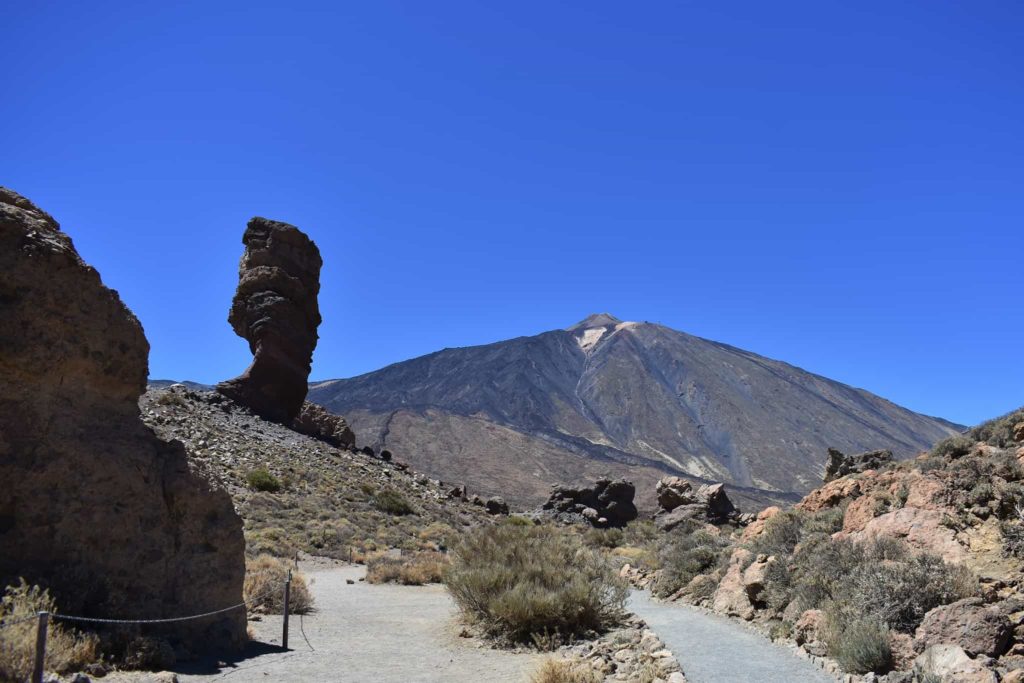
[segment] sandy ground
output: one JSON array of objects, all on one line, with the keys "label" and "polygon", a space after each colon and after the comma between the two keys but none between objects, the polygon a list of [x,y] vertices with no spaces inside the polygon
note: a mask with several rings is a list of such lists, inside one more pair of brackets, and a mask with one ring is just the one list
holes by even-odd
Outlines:
[{"label": "sandy ground", "polygon": [[455,608],[442,586],[411,587],[392,585],[371,585],[357,580],[365,574],[365,568],[313,563],[301,567],[312,582],[316,613],[290,619],[289,651],[280,651],[281,617],[266,617],[252,625],[257,642],[242,660],[179,674],[181,683],[220,680],[237,681],[280,681],[284,683],[313,683],[322,681],[398,683],[436,682],[453,683],[524,683],[542,658],[538,655],[507,652],[477,647],[473,639],[460,638],[454,620]]}]

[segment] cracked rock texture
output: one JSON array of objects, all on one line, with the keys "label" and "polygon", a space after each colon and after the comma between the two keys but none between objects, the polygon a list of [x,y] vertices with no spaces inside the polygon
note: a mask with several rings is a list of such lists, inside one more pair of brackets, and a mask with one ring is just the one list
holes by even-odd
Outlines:
[{"label": "cracked rock texture", "polygon": [[[85,264],[53,218],[13,191],[0,187],[0,482],[0,580],[7,582],[20,576],[51,588],[62,612],[87,616],[122,618],[164,618],[210,611],[241,602],[244,565],[242,526],[229,496],[192,473],[181,443],[160,441],[139,419],[138,397],[145,391],[149,348],[140,323],[112,289],[105,288],[96,270]],[[245,614],[242,610],[155,631],[188,648],[238,646],[245,638]]]},{"label": "cracked rock texture", "polygon": [[254,357],[251,365],[240,376],[217,385],[218,392],[251,409],[263,418],[288,425],[299,415],[306,395],[312,357],[318,338],[317,329],[321,321],[318,305],[319,277],[322,261],[318,248],[312,240],[297,228],[285,223],[257,217],[250,220],[243,236],[244,251],[239,268],[239,282],[228,320],[237,334],[247,340]]}]

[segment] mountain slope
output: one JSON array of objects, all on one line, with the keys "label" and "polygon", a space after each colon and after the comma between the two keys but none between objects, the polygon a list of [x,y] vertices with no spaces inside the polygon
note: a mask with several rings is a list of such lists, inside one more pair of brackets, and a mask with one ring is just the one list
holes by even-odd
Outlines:
[{"label": "mountain slope", "polygon": [[350,379],[312,384],[309,399],[347,416],[361,441],[389,447],[425,471],[448,480],[463,478],[478,488],[531,502],[542,498],[553,473],[566,481],[599,473],[638,473],[640,481],[655,479],[666,472],[722,481],[753,491],[806,492],[819,483],[828,446],[851,452],[889,447],[899,456],[911,456],[956,431],[956,425],[909,411],[875,395],[739,349],[652,324],[624,322],[601,313],[569,328],[477,347],[444,350]]}]

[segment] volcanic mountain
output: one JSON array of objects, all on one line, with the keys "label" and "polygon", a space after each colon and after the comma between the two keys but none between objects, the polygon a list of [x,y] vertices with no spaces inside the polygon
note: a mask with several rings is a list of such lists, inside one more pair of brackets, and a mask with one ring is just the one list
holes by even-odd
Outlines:
[{"label": "volcanic mountain", "polygon": [[633,478],[644,499],[653,493],[653,482],[665,473],[729,483],[733,495],[760,503],[789,499],[820,484],[828,446],[851,452],[888,447],[899,457],[910,457],[959,430],[957,425],[913,412],[872,394],[753,353],[650,323],[623,322],[607,314],[596,314],[567,329],[475,347],[447,349],[349,379],[312,383],[308,399],[347,417],[361,443],[392,450],[420,471],[522,504],[534,504],[544,499],[551,482],[581,482],[604,474]]}]

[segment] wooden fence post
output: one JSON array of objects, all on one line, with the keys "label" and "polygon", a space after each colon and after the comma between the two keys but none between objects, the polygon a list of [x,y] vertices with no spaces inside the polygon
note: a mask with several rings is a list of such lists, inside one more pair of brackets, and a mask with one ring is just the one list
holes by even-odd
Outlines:
[{"label": "wooden fence post", "polygon": [[289,611],[291,573],[290,569],[285,582],[284,591],[283,629],[282,644],[283,649],[288,650],[288,633]]},{"label": "wooden fence post", "polygon": [[42,683],[43,679],[46,643],[49,617],[49,613],[41,610],[38,614],[38,621],[34,668],[32,679],[32,683]]}]

